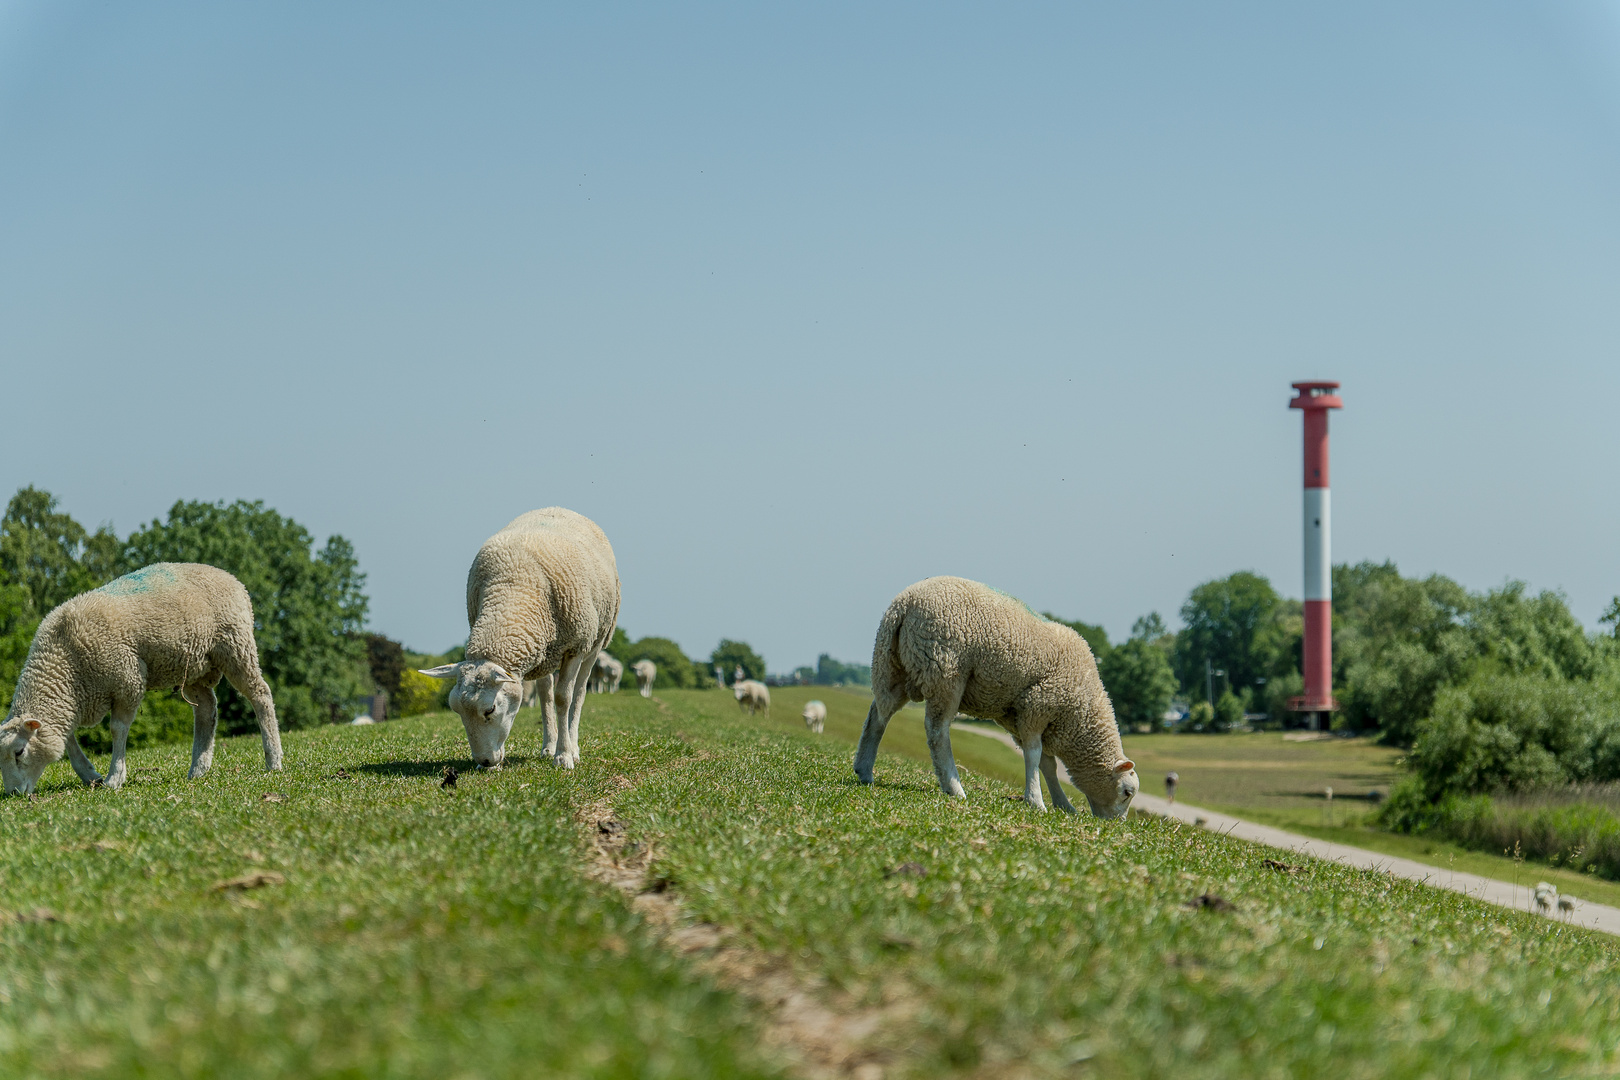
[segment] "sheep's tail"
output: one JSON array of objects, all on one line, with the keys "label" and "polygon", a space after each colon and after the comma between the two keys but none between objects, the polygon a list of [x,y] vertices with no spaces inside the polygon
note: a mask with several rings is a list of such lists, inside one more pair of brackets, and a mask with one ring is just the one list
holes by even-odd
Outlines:
[{"label": "sheep's tail", "polygon": [[898,640],[904,621],[904,610],[896,602],[886,610],[875,637],[872,660],[872,685],[875,702],[898,696],[903,702],[905,676],[899,655]]}]

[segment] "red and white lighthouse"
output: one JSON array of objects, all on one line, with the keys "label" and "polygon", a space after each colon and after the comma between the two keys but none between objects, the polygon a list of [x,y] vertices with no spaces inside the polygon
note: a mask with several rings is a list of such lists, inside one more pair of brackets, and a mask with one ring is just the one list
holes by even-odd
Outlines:
[{"label": "red and white lighthouse", "polygon": [[1292,383],[1297,393],[1288,407],[1304,411],[1304,486],[1303,515],[1304,563],[1304,695],[1289,700],[1289,710],[1309,714],[1310,728],[1327,729],[1330,713],[1338,707],[1332,696],[1332,612],[1330,547],[1329,410],[1343,408],[1336,381],[1307,381]]}]

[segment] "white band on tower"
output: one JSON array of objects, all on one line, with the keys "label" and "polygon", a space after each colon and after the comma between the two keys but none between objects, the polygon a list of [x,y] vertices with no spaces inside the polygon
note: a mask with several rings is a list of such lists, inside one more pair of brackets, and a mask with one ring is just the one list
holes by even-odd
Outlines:
[{"label": "white band on tower", "polygon": [[1330,522],[1330,490],[1326,488],[1304,488],[1304,599],[1308,601],[1317,600],[1331,600]]}]

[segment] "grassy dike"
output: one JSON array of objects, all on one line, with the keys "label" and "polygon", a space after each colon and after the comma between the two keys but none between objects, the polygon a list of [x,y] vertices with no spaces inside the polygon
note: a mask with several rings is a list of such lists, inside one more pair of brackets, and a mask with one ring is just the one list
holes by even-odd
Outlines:
[{"label": "grassy dike", "polygon": [[[122,793],[79,790],[65,765],[53,768],[38,799],[0,801],[8,841],[0,858],[0,910],[48,909],[60,921],[10,920],[0,967],[0,1075],[198,1076],[751,1076],[781,1070],[761,1033],[774,1021],[699,953],[677,955],[619,892],[584,877],[597,827],[580,810],[606,805],[637,844],[651,844],[650,881],[686,921],[716,924],[727,947],[764,958],[842,1012],[871,1020],[845,1028],[886,1075],[1276,1077],[1601,1075],[1620,1069],[1620,942],[1375,875],[1318,863],[1289,874],[1262,865],[1273,852],[1151,819],[1109,823],[1030,813],[999,778],[1013,761],[998,744],[957,739],[970,801],[943,800],[926,764],[886,752],[873,788],[854,784],[845,743],[803,732],[795,694],[780,694],[773,719],[750,720],[717,691],[592,698],[583,727],[584,764],[565,774],[540,761],[532,716],[520,719],[509,767],[438,786],[444,765],[467,766],[460,724],[446,715],[289,735],[287,773],[264,776],[255,739],[225,742],[211,777],[186,783],[183,747],[132,754],[136,777]],[[214,882],[261,869],[286,880],[246,892],[213,891]],[[917,751],[921,713],[905,711],[890,726],[895,748]],[[829,724],[858,724],[862,701],[828,690]],[[1220,896],[1231,908],[1186,906],[1198,895]]]}]

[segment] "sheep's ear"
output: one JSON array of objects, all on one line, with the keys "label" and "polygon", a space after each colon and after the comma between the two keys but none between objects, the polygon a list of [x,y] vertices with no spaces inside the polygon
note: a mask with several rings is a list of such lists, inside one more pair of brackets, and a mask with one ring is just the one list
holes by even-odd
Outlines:
[{"label": "sheep's ear", "polygon": [[1133,762],[1127,759],[1122,759],[1113,766],[1116,773],[1122,773],[1134,770],[1135,767]]},{"label": "sheep's ear", "polygon": [[39,730],[42,725],[40,720],[29,718],[22,721],[20,727],[21,738],[26,739]]},{"label": "sheep's ear", "polygon": [[428,669],[418,669],[419,673],[430,677],[442,679],[452,678],[456,675],[459,664],[451,663]]}]

